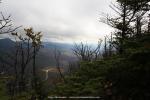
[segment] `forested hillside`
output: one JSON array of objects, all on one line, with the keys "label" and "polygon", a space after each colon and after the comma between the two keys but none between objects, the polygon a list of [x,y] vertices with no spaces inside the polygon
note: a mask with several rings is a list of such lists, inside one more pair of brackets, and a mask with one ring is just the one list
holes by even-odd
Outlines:
[{"label": "forested hillside", "polygon": [[[107,97],[112,96],[117,100],[119,99],[116,98],[123,98],[118,100],[127,100],[131,98],[134,100],[148,100],[150,96],[149,92],[150,90],[149,86],[150,82],[149,80],[150,78],[150,67],[149,69],[150,63],[149,61],[150,57],[150,35],[148,34],[143,34],[142,37],[135,38],[129,39],[127,40],[125,45],[126,47],[126,53],[122,54],[123,55],[117,54],[110,57],[104,58],[103,59],[91,62],[82,61],[80,64],[80,68],[75,72],[67,76],[66,77],[67,82],[58,84],[57,88],[54,89],[54,91],[50,91],[50,95],[67,96],[87,96],[87,95]],[[148,99],[143,99],[146,98]]]},{"label": "forested hillside", "polygon": [[105,41],[104,50],[101,58],[93,61],[89,61],[82,59],[80,63],[80,68],[76,71],[66,76],[66,82],[62,83],[59,83],[53,91],[50,91],[50,95],[65,96],[99,96],[107,100],[150,100],[150,87],[149,89],[150,80],[149,82],[150,76],[150,29],[149,5],[149,0],[117,0],[115,4],[111,5],[112,9],[117,13],[117,17],[103,16],[101,21],[115,28],[116,29],[113,36],[108,37],[108,42]]},{"label": "forested hillside", "polygon": [[[5,39],[0,39],[0,100],[51,100],[61,98],[69,100],[75,98],[78,100],[83,99],[89,99],[89,98],[93,100],[97,99],[108,100],[149,100],[150,98],[150,28],[150,0],[117,0],[113,3],[111,3],[110,7],[114,12],[112,15],[107,13],[100,16],[99,23],[102,23],[112,27],[114,30],[108,35],[104,36],[104,39],[99,39],[97,45],[90,45],[86,42],[80,42],[74,43],[74,46],[67,44],[48,42],[43,42],[42,38],[45,34],[38,32],[31,27],[29,28],[25,28],[21,31],[17,31],[23,26],[14,27],[12,23],[11,16],[6,16],[2,13],[0,13],[0,35],[9,34],[8,37],[14,38],[13,40]],[[66,22],[59,30],[67,30]],[[70,38],[77,38],[79,34],[77,34],[73,37],[66,31]],[[56,31],[58,38],[63,40]],[[56,35],[53,34],[49,36],[53,36],[52,41]],[[60,35],[67,37],[64,33]],[[69,23],[69,29],[72,24]],[[73,33],[76,30],[72,29]],[[93,38],[89,35],[88,37]]]}]

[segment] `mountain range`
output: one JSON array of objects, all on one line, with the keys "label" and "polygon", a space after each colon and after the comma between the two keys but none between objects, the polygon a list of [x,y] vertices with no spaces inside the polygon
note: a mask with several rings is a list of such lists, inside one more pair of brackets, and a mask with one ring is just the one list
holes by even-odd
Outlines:
[{"label": "mountain range", "polygon": [[[42,42],[43,47],[40,50],[37,56],[36,63],[36,65],[39,67],[43,67],[41,68],[51,66],[56,66],[54,56],[54,52],[55,48],[61,51],[62,55],[61,57],[61,61],[64,66],[66,66],[68,62],[72,62],[72,61],[76,60],[76,57],[73,55],[72,50],[73,45],[69,44],[60,43],[50,42]],[[0,55],[3,56],[6,54],[4,53],[10,53],[13,49],[15,45],[15,42],[10,39],[6,38],[4,39],[0,39]]]}]

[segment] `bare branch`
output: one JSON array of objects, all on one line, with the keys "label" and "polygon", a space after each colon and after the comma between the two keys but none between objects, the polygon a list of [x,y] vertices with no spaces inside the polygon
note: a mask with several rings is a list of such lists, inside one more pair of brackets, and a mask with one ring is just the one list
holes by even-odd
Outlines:
[{"label": "bare branch", "polygon": [[11,16],[10,14],[9,16],[5,17],[1,11],[0,16],[0,34],[3,34],[15,32],[17,29],[21,27],[22,26],[14,27],[13,26],[11,18],[10,20]]}]

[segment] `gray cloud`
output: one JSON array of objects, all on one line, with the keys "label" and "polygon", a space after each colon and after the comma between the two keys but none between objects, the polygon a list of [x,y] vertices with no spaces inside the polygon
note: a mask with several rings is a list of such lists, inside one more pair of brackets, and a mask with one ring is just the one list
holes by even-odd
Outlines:
[{"label": "gray cloud", "polygon": [[81,41],[81,40],[85,41],[89,41],[93,42],[97,41],[97,39],[102,37],[106,34],[110,33],[111,29],[108,26],[101,23],[98,20],[100,16],[99,14],[102,12],[110,12],[109,5],[111,1],[112,0],[3,0],[3,2],[0,6],[2,6],[0,8],[3,12],[7,12],[7,14],[11,13],[12,14],[15,25],[22,25],[26,27],[32,26],[36,31],[42,31],[43,33],[43,40],[46,41],[62,41],[66,42],[75,41]]}]

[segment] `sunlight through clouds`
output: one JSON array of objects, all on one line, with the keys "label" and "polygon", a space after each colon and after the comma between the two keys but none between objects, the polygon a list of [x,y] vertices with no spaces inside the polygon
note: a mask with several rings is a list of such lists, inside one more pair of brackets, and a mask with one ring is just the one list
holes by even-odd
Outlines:
[{"label": "sunlight through clouds", "polygon": [[102,12],[109,13],[110,11],[109,5],[111,1],[112,0],[6,0],[2,2],[1,7],[0,7],[3,12],[7,12],[7,14],[11,14],[13,18],[15,25],[22,25],[26,27],[32,26],[35,30],[40,31],[44,33],[43,41],[51,41],[68,42],[81,41],[81,40],[93,42],[97,42],[98,38],[103,38],[104,35],[109,34],[112,30],[110,27],[104,24],[99,22],[100,13]]}]

